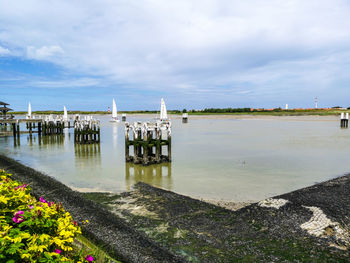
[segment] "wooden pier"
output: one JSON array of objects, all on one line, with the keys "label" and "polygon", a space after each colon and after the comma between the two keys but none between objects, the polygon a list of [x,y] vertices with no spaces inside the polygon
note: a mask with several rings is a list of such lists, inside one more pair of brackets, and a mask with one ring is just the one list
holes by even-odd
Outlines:
[{"label": "wooden pier", "polygon": [[83,144],[98,143],[100,142],[100,123],[98,120],[90,119],[88,120],[79,120],[75,121],[74,128],[74,142],[77,143]]},{"label": "wooden pier", "polygon": [[[171,162],[171,122],[160,122],[152,123],[148,122],[144,123],[138,122],[134,122],[133,124],[125,123],[125,158],[126,162],[132,162],[136,164],[150,165],[151,164],[166,162]],[[167,154],[164,156],[162,150],[163,146],[166,146]],[[130,150],[131,146],[133,149],[133,155],[130,154]],[[163,140],[163,133],[165,133],[165,137]]]},{"label": "wooden pier", "polygon": [[0,124],[3,125],[8,126],[6,125],[11,125],[12,129],[12,133],[14,137],[19,137],[20,133],[21,133],[20,128],[20,124],[22,123],[26,123],[26,125],[27,129],[30,134],[35,132],[41,134],[42,132],[42,126],[43,120],[41,119],[0,119]]},{"label": "wooden pier", "polygon": [[57,120],[55,121],[44,121],[42,125],[42,135],[46,136],[47,135],[63,135],[64,126],[64,122]]}]

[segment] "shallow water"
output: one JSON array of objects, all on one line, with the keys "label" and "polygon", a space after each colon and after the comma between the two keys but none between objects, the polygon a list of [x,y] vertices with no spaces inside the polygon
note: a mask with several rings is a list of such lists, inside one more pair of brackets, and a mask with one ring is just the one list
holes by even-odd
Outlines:
[{"label": "shallow water", "polygon": [[[101,143],[97,145],[74,145],[73,129],[67,129],[62,137],[45,137],[41,140],[35,135],[22,134],[19,141],[14,141],[13,137],[0,137],[0,152],[16,159],[23,163],[52,176],[71,187],[83,191],[103,191],[118,192],[131,189],[132,185],[141,180],[155,186],[187,195],[209,199],[220,199],[238,201],[257,200],[291,191],[342,175],[350,171],[348,156],[350,149],[350,129],[339,129],[339,119],[334,117],[270,117],[239,117],[190,117],[188,124],[183,124],[180,117],[172,116],[172,163],[145,167],[124,163],[124,123],[117,124],[109,122],[110,116],[96,116],[101,122]],[[128,116],[128,122],[139,120],[143,121],[152,120],[153,115],[142,115],[140,116]]]}]

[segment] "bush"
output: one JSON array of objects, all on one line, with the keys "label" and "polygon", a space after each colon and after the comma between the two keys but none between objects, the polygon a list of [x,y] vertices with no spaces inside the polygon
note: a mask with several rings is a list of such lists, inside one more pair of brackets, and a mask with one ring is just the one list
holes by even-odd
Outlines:
[{"label": "bush", "polygon": [[0,262],[6,262],[10,263],[19,262],[90,262],[94,259],[89,254],[85,257],[73,251],[73,242],[76,235],[81,234],[81,229],[73,219],[69,213],[65,211],[61,204],[57,204],[45,200],[41,196],[38,202],[30,193],[31,190],[29,186],[10,179],[10,174],[6,174],[4,170],[0,170]]}]

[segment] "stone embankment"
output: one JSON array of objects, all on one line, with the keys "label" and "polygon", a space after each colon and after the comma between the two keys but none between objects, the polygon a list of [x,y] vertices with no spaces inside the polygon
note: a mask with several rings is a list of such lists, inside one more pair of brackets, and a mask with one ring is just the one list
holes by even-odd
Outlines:
[{"label": "stone embankment", "polygon": [[185,262],[181,257],[173,254],[151,240],[141,232],[136,230],[122,219],[108,211],[99,204],[90,200],[86,199],[79,193],[72,190],[55,179],[37,171],[29,167],[25,166],[14,160],[0,154],[0,169],[3,169],[12,174],[13,178],[31,186],[34,194],[38,199],[42,195],[46,200],[63,203],[66,210],[70,212],[74,219],[78,222],[89,221],[87,225],[82,225],[83,234],[89,238],[102,248],[113,257],[124,262]]}]

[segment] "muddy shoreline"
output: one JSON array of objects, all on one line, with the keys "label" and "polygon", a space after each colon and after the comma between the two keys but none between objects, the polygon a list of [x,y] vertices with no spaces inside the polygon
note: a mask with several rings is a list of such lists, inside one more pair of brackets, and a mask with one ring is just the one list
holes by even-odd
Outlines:
[{"label": "muddy shoreline", "polygon": [[332,180],[251,204],[244,204],[244,207],[234,211],[212,204],[140,183],[136,184],[133,190],[119,194],[101,193],[82,193],[76,192],[54,179],[4,156],[0,156],[0,168],[12,173],[14,178],[31,185],[35,196],[43,196],[50,201],[61,202],[77,221],[87,220],[91,223],[83,227],[83,232],[116,258],[125,262],[332,262],[350,262],[350,174]]}]

